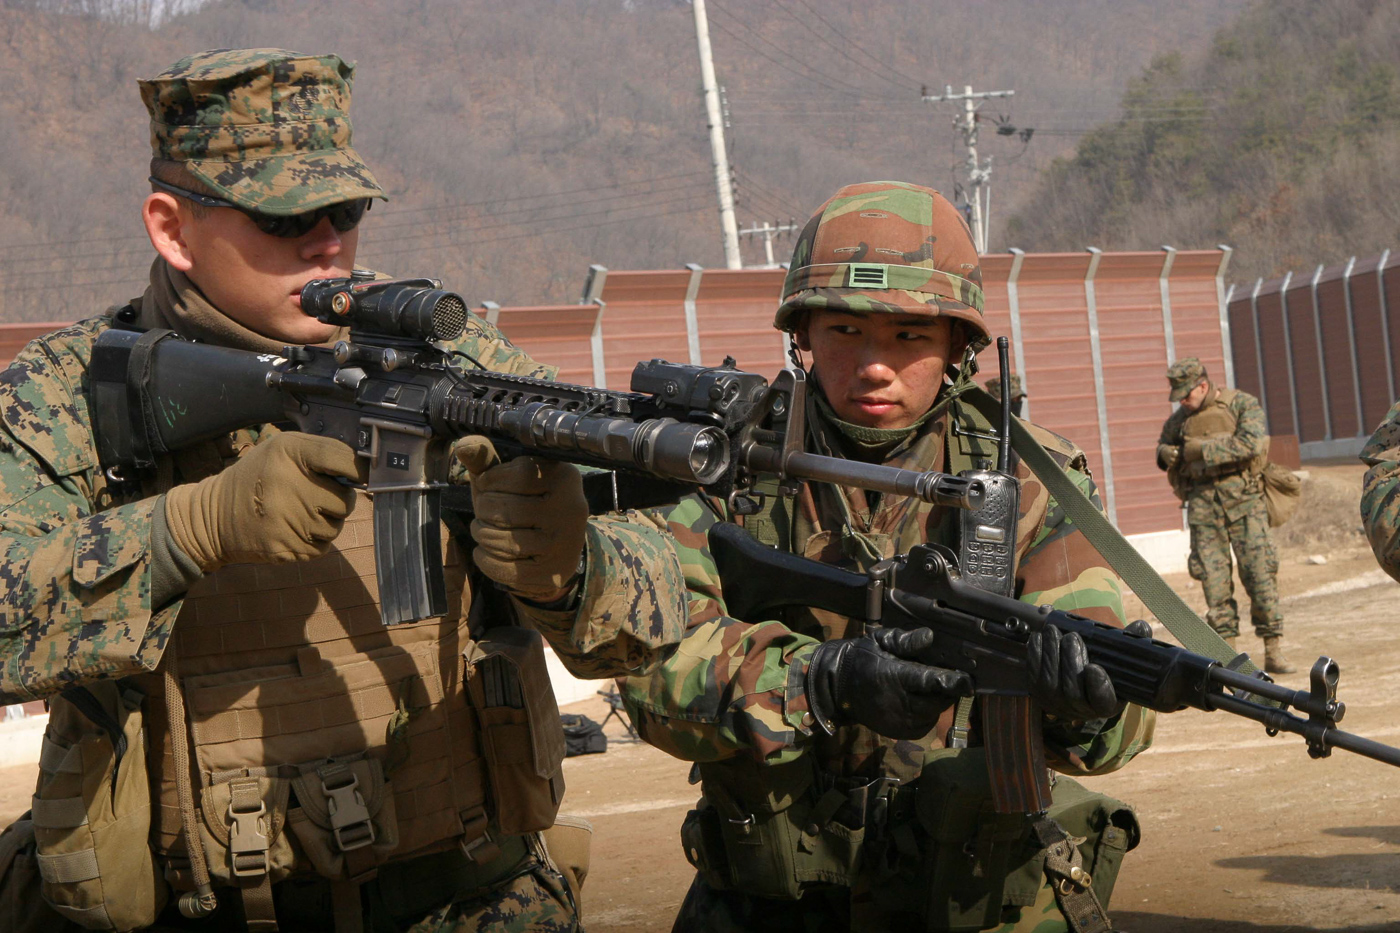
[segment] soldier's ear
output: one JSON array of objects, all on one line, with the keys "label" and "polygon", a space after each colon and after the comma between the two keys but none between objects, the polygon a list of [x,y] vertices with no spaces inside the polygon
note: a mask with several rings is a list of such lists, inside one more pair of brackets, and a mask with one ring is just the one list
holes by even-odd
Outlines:
[{"label": "soldier's ear", "polygon": [[193,218],[176,197],[166,192],[152,192],[144,201],[142,207],[142,219],[150,240],[157,253],[173,267],[187,273],[193,266],[193,259],[187,240],[187,225],[193,222]]},{"label": "soldier's ear", "polygon": [[810,337],[810,314],[803,312],[795,323],[793,334],[793,339],[800,351],[811,352]]}]

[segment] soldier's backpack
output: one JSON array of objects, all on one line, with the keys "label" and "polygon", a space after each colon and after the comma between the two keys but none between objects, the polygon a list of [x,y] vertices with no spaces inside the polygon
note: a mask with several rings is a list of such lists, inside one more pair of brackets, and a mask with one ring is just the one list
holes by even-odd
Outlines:
[{"label": "soldier's backpack", "polygon": [[1297,512],[1301,499],[1301,481],[1292,471],[1281,465],[1270,461],[1262,473],[1261,482],[1270,527],[1278,527],[1286,523]]},{"label": "soldier's backpack", "polygon": [[607,752],[607,740],[600,724],[585,716],[577,714],[561,714],[560,718],[565,740],[566,757]]}]

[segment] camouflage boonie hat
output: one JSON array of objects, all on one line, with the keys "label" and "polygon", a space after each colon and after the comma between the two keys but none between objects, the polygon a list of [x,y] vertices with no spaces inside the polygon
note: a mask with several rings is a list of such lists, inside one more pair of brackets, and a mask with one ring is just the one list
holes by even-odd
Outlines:
[{"label": "camouflage boonie hat", "polygon": [[184,58],[154,78],[139,80],[142,97],[151,116],[151,138],[154,157],[181,163],[220,196],[244,208],[272,215],[293,215],[348,200],[386,196],[351,144],[350,97],[353,66],[333,54],[314,56],[278,49],[209,50]]},{"label": "camouflage boonie hat", "polygon": [[1179,360],[1170,366],[1167,372],[1167,378],[1171,387],[1169,400],[1173,402],[1179,402],[1195,388],[1202,381],[1208,378],[1205,368],[1198,358],[1191,357]]},{"label": "camouflage boonie hat", "polygon": [[799,236],[784,285],[782,302],[776,314],[775,327],[789,331],[795,328],[799,311],[821,309],[945,316],[969,323],[975,349],[985,346],[991,339],[984,322],[980,264],[967,224],[957,209],[933,189],[899,182],[883,181],[845,186],[815,212]]},{"label": "camouflage boonie hat", "polygon": [[[1010,389],[1010,397],[1012,401],[1028,397],[1024,391],[1019,374],[1011,373],[1009,377]],[[1001,401],[1001,384],[999,376],[987,380],[984,384],[986,391],[997,401]]]}]

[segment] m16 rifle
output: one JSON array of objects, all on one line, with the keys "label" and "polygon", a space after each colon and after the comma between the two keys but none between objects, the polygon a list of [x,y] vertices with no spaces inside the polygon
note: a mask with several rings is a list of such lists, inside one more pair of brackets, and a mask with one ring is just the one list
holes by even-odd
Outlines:
[{"label": "m16 rifle", "polygon": [[1040,728],[1015,728],[1017,720],[987,715],[987,700],[1016,699],[1029,703],[1025,647],[1030,634],[1053,627],[1080,635],[1090,661],[1105,669],[1119,698],[1163,713],[1185,709],[1220,710],[1262,723],[1270,735],[1289,731],[1305,738],[1310,756],[1321,759],[1337,747],[1399,767],[1400,750],[1336,728],[1346,709],[1336,696],[1340,667],[1332,658],[1322,657],[1312,667],[1309,690],[1295,690],[1228,667],[1184,648],[1045,606],[1038,607],[983,589],[962,578],[954,551],[936,544],[914,546],[907,555],[876,563],[866,574],[843,570],[763,545],[735,524],[718,523],[709,532],[709,545],[721,577],[727,610],[735,618],[755,622],[773,618],[776,611],[791,606],[819,608],[875,625],[932,628],[936,640],[919,661],[970,673],[984,710],[982,731],[996,810],[1005,813],[1037,813],[1049,807],[1050,791]]},{"label": "m16 rifle", "polygon": [[375,551],[383,622],[388,625],[441,616],[447,609],[439,527],[453,441],[467,435],[486,435],[504,457],[531,455],[662,479],[669,485],[670,502],[696,487],[727,499],[737,511],[756,508],[753,484],[761,475],[776,476],[784,493],[803,480],[830,481],[962,508],[976,508],[984,494],[980,482],[935,472],[922,473],[804,453],[805,379],[802,370],[784,369],[773,382],[736,368],[732,358],[715,368],[654,360],[636,365],[629,393],[490,372],[450,343],[463,335],[470,318],[465,302],[432,279],[382,280],[360,276],[310,281],[301,292],[301,309],[321,321],[349,328],[348,338],[330,346],[288,346],[281,357],[181,340],[173,331],[108,329],[96,341],[90,375],[95,406],[95,429],[101,465],[115,481],[154,467],[158,456],[247,427],[272,423],[341,440],[368,461],[366,490],[373,495]]}]

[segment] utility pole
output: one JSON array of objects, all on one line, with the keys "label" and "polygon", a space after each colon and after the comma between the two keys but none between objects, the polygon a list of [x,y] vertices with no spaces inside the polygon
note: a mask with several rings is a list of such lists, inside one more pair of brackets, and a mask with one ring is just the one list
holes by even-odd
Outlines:
[{"label": "utility pole", "polygon": [[1014,90],[974,92],[972,86],[966,85],[962,94],[955,94],[949,84],[942,95],[931,96],[926,93],[922,95],[922,102],[964,101],[963,116],[954,123],[961,132],[968,154],[967,159],[968,189],[965,197],[970,206],[971,226],[975,246],[979,253],[986,253],[988,246],[988,235],[990,208],[990,191],[991,157],[980,161],[977,150],[978,127],[977,112],[982,101],[993,98],[1004,98],[1014,96]]},{"label": "utility pole", "polygon": [[776,235],[795,232],[799,229],[795,222],[791,220],[784,225],[776,222],[770,225],[766,220],[761,227],[755,223],[749,227],[738,231],[739,237],[753,237],[763,235],[764,241],[767,268],[777,268],[773,251],[773,240]]},{"label": "utility pole", "polygon": [[724,138],[720,98],[715,76],[704,0],[693,0],[693,7],[704,97],[719,205],[722,240],[727,268],[738,269],[742,267],[734,209],[734,197]]}]

